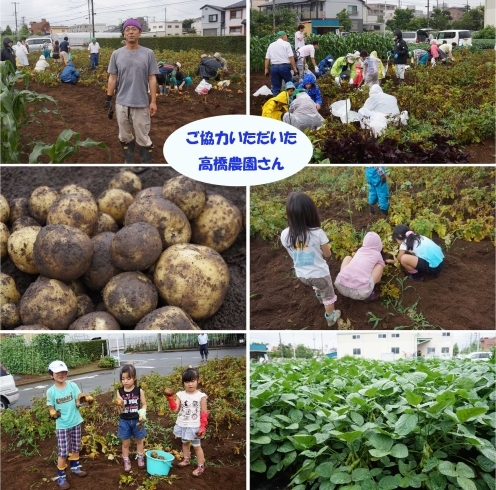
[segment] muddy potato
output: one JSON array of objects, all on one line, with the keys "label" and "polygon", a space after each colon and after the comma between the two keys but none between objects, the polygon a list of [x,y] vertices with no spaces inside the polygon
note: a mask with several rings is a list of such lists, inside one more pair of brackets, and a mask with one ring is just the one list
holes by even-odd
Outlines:
[{"label": "muddy potato", "polygon": [[162,192],[162,196],[177,205],[185,214],[188,220],[193,220],[201,213],[206,201],[206,192],[204,187],[201,183],[187,177],[181,175],[170,179],[163,185]]},{"label": "muddy potato", "polygon": [[73,323],[70,325],[69,330],[120,330],[120,326],[116,320],[113,316],[106,312],[94,312],[85,315],[79,318]]},{"label": "muddy potato", "polygon": [[112,278],[105,287],[103,291],[103,298],[107,310],[123,327],[133,327],[146,315],[157,307],[158,301],[158,296],[157,291],[152,282],[143,274],[139,272],[124,272]]},{"label": "muddy potato", "polygon": [[109,189],[120,189],[125,191],[134,196],[142,190],[142,185],[141,181],[137,175],[133,172],[129,170],[122,170],[121,172],[112,178],[109,184]]},{"label": "muddy potato", "polygon": [[172,246],[164,251],[157,262],[154,274],[154,283],[162,297],[168,305],[176,306],[182,309],[195,320],[198,320],[212,316],[220,307],[224,300],[229,283],[229,273],[228,268],[222,257],[215,251],[207,247],[189,244],[178,244]]},{"label": "muddy potato", "polygon": [[85,294],[88,292],[87,288],[80,278],[78,278],[70,283],[69,285],[71,289],[74,293],[77,296]]},{"label": "muddy potato", "polygon": [[98,215],[98,220],[94,230],[94,234],[95,236],[102,233],[107,232],[111,232],[115,233],[119,230],[119,226],[115,220],[109,215],[105,213],[99,212]]},{"label": "muddy potato", "polygon": [[4,196],[0,194],[0,222],[5,223],[7,223],[9,219],[10,213],[10,207],[8,202]]},{"label": "muddy potato", "polygon": [[155,197],[148,197],[140,199],[131,205],[126,213],[125,226],[140,222],[145,222],[157,228],[161,238],[163,249],[176,243],[186,243],[190,241],[191,235],[191,229],[190,224],[184,213],[173,203],[163,198]]},{"label": "muddy potato", "polygon": [[0,307],[0,325],[2,329],[10,329],[14,328],[20,324],[20,318],[18,305],[13,303],[6,303]]},{"label": "muddy potato", "polygon": [[10,205],[10,211],[9,222],[11,225],[18,219],[23,216],[29,216],[29,200],[24,197],[20,198],[15,198],[11,200]]},{"label": "muddy potato", "polygon": [[21,216],[12,224],[11,233],[13,233],[16,231],[20,230],[20,229],[28,226],[32,226],[37,227],[41,229],[41,225],[33,218],[29,216]]},{"label": "muddy potato", "polygon": [[31,325],[22,325],[16,328],[15,330],[33,330],[40,331],[38,330],[45,331],[50,331],[51,329],[43,325],[38,324],[35,324]]},{"label": "muddy potato", "polygon": [[92,301],[87,295],[83,294],[77,296],[77,311],[76,318],[79,318],[84,316],[95,311],[95,306]]},{"label": "muddy potato", "polygon": [[53,279],[57,279],[68,283],[83,275],[87,270],[90,265],[93,252],[93,247],[90,239],[88,235],[79,229],[61,224],[46,225],[38,234],[34,247],[34,261],[41,275]]},{"label": "muddy potato", "polygon": [[112,263],[110,249],[113,237],[116,235],[110,232],[104,232],[92,238],[91,241],[93,249],[93,253],[89,267],[82,277],[83,283],[90,289],[96,291],[101,291],[113,276],[123,272]]},{"label": "muddy potato", "polygon": [[2,222],[0,222],[0,258],[5,258],[8,254],[8,250],[7,246],[9,237],[10,237],[10,233],[6,224]]},{"label": "muddy potato", "polygon": [[39,272],[34,260],[34,255],[33,248],[38,235],[42,228],[38,226],[27,226],[11,234],[8,241],[8,253],[17,268],[23,272],[31,274],[38,274]]},{"label": "muddy potato", "polygon": [[145,189],[141,191],[135,196],[135,200],[137,200],[143,197],[162,197],[162,187],[151,187]]},{"label": "muddy potato", "polygon": [[204,207],[199,216],[191,222],[192,236],[191,243],[207,246],[219,252],[227,250],[234,242],[240,233],[242,226],[242,218],[241,213],[238,208],[222,196],[214,194],[209,194]]},{"label": "muddy potato", "polygon": [[14,280],[11,276],[0,272],[0,306],[9,303],[17,303],[20,301],[21,297]]},{"label": "muddy potato", "polygon": [[49,209],[58,198],[60,194],[54,189],[47,186],[42,186],[35,189],[31,195],[29,201],[29,214],[41,224],[45,224]]},{"label": "muddy potato", "polygon": [[53,330],[66,329],[74,322],[77,312],[77,298],[69,286],[59,280],[40,277],[37,281],[31,284],[21,299],[19,308],[22,322],[27,325],[40,324],[45,326]]},{"label": "muddy potato", "polygon": [[60,191],[60,195],[73,194],[81,194],[86,196],[92,199],[94,199],[92,193],[87,189],[83,187],[76,184],[71,184],[64,186]]},{"label": "muddy potato", "polygon": [[167,306],[153,311],[141,319],[139,323],[136,326],[135,330],[201,330],[192,319],[184,311],[177,307],[171,306]]},{"label": "muddy potato", "polygon": [[60,197],[53,203],[48,212],[46,224],[51,225],[60,224],[70,226],[78,229],[90,236],[92,235],[96,226],[98,219],[98,209],[94,199],[83,194],[65,194]]},{"label": "muddy potato", "polygon": [[122,224],[129,206],[135,201],[132,195],[120,189],[108,189],[101,194],[97,202],[99,211],[110,215],[118,224]]},{"label": "muddy potato", "polygon": [[156,228],[148,223],[140,222],[129,225],[123,228],[115,234],[112,240],[110,250],[112,263],[118,268],[124,271],[141,271],[148,268],[156,262],[162,251],[162,242],[159,234]]}]

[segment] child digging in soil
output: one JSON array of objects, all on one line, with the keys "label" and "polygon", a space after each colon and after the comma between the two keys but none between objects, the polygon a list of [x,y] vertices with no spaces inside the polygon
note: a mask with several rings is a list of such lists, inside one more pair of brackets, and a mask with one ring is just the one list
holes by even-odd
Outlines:
[{"label": "child digging in soil", "polygon": [[367,302],[373,301],[379,299],[380,293],[375,289],[375,285],[380,281],[385,265],[384,261],[381,254],[382,244],[380,237],[376,232],[368,232],[365,236],[363,242],[363,246],[357,251],[353,257],[349,256],[344,258],[340,271],[336,278],[335,283],[336,288],[342,295],[355,300],[363,300]]},{"label": "child digging in soil", "polygon": [[[424,280],[422,273],[437,276],[442,270],[444,266],[444,256],[441,248],[437,244],[427,237],[414,233],[407,225],[399,225],[394,228],[392,238],[400,245],[398,254],[396,259],[403,267],[413,280],[420,281]],[[386,262],[390,264],[395,264],[395,259],[387,259]]]},{"label": "child digging in soil", "polygon": [[294,263],[295,272],[298,278],[305,284],[313,287],[317,298],[325,306],[325,317],[328,326],[334,325],[341,315],[340,311],[334,309],[334,304],[337,299],[333,287],[329,267],[325,259],[331,256],[329,241],[322,229],[317,207],[309,196],[301,192],[291,192],[287,198],[286,209],[289,227],[282,231],[281,236],[282,245],[286,248]]},{"label": "child digging in soil", "polygon": [[205,435],[208,423],[207,396],[206,394],[198,390],[199,378],[199,374],[197,370],[192,368],[188,368],[183,372],[182,379],[184,390],[179,392],[174,395],[174,391],[170,388],[166,388],[164,392],[169,404],[171,410],[178,413],[177,420],[173,432],[176,437],[180,437],[182,441],[182,448],[184,459],[176,465],[182,468],[190,465],[190,445],[192,445],[196,454],[198,466],[191,474],[195,477],[201,476],[205,469],[205,461],[204,454],[201,444],[201,440]]},{"label": "child digging in soil", "polygon": [[58,447],[58,454],[57,467],[58,471],[57,482],[60,488],[65,490],[71,488],[66,476],[67,458],[69,458],[71,473],[82,478],[88,474],[80,468],[79,453],[81,446],[81,424],[83,420],[78,409],[82,403],[92,404],[93,398],[81,393],[77,385],[71,381],[67,381],[68,369],[64,362],[57,360],[49,364],[48,371],[55,383],[47,391],[47,404],[51,418],[56,420],[56,432]]},{"label": "child digging in soil", "polygon": [[122,441],[122,453],[124,469],[127,472],[131,471],[131,462],[129,456],[130,438],[134,437],[136,441],[138,466],[140,469],[145,467],[143,439],[146,437],[146,431],[143,424],[146,420],[146,406],[145,393],[137,384],[137,376],[136,369],[133,365],[127,364],[121,368],[120,374],[122,387],[117,390],[115,403],[122,408],[122,412],[120,416],[118,431],[118,436]]}]

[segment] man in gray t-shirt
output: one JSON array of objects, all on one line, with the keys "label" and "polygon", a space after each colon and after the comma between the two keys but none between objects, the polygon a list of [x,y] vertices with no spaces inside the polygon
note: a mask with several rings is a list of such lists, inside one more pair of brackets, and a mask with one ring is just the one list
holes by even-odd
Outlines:
[{"label": "man in gray t-shirt", "polygon": [[[153,51],[137,44],[143,28],[136,19],[128,19],[123,26],[123,32],[126,42],[125,46],[116,50],[112,54],[108,69],[109,76],[107,94],[104,108],[110,108],[110,103],[118,82],[118,89],[115,110],[119,127],[119,138],[124,153],[125,163],[134,163],[134,157],[135,141],[138,145],[141,163],[152,163],[152,157],[153,145],[149,135],[151,121],[150,117],[155,115],[157,110],[156,101],[156,79],[155,75],[159,73],[157,62]],[[150,92],[150,102],[148,95],[148,85]],[[135,137],[132,131],[134,129]]]}]

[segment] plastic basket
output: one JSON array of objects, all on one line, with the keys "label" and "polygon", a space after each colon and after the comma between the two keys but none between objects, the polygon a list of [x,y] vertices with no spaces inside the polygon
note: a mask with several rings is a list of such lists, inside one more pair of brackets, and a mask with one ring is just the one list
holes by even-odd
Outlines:
[{"label": "plastic basket", "polygon": [[147,473],[153,476],[167,476],[172,466],[172,463],[174,459],[174,455],[170,453],[163,451],[159,450],[155,450],[158,456],[162,456],[166,459],[163,460],[152,457],[151,454],[154,450],[150,450],[146,452],[146,467]]}]

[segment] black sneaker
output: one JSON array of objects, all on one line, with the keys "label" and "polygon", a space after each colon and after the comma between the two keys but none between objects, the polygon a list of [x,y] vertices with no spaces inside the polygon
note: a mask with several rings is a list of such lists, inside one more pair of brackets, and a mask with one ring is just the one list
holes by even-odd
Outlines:
[{"label": "black sneaker", "polygon": [[420,275],[421,274],[417,272],[416,274],[411,274],[410,276],[414,281],[418,282],[422,282],[424,281],[424,277]]}]

